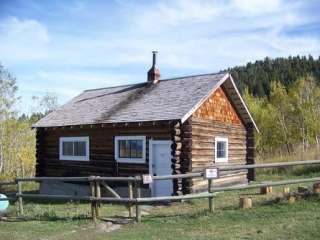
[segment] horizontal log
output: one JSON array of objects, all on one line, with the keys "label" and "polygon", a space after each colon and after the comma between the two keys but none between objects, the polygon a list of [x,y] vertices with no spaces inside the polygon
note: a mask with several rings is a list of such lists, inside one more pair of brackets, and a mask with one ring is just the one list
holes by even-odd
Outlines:
[{"label": "horizontal log", "polygon": [[171,147],[172,150],[179,150],[180,151],[182,147],[182,143],[180,142],[176,142],[172,144]]},{"label": "horizontal log", "polygon": [[181,152],[180,150],[174,150],[176,151],[171,151],[171,155],[174,156],[180,156]]},{"label": "horizontal log", "polygon": [[171,136],[172,141],[179,142],[181,142],[181,137],[179,136]]},{"label": "horizontal log", "polygon": [[175,129],[171,130],[171,135],[180,136],[181,133],[181,129],[179,128],[173,128]]}]

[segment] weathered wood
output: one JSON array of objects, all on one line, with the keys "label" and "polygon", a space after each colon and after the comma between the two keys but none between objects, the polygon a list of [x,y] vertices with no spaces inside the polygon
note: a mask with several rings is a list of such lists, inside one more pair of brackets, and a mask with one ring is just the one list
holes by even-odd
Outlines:
[{"label": "weathered wood", "polygon": [[171,132],[172,136],[173,135],[179,136],[181,133],[181,129],[177,128],[173,128]]},{"label": "weathered wood", "polygon": [[[131,199],[133,199],[133,185],[131,181],[129,181],[128,184],[128,197]],[[133,206],[130,202],[128,205],[129,217],[132,218],[133,216]]]},{"label": "weathered wood", "polygon": [[230,123],[238,125],[242,124],[242,123],[239,117],[234,108],[231,104],[224,91],[220,86],[197,110],[192,116],[204,119],[217,120],[226,123]]},{"label": "weathered wood", "polygon": [[289,204],[291,204],[295,203],[296,199],[297,198],[293,195],[289,195],[287,198]]},{"label": "weathered wood", "polygon": [[[97,220],[95,205],[95,201],[91,201],[91,216],[93,221],[96,222]],[[92,181],[90,183],[91,195],[94,199],[95,197],[95,183]]]},{"label": "weathered wood", "polygon": [[286,194],[290,194],[290,188],[289,187],[285,187],[283,188],[283,192],[286,196]]},{"label": "weathered wood", "polygon": [[58,181],[81,182],[86,182],[88,181],[90,177],[31,177],[29,178],[17,178],[17,181],[21,182],[25,182],[42,181]]},{"label": "weathered wood", "polygon": [[[213,196],[209,196],[208,201],[209,199],[209,211],[212,212],[214,211],[214,207]],[[208,193],[211,193],[212,183],[212,179],[208,179]]]},{"label": "weathered wood", "polygon": [[[173,127],[171,131],[171,138],[172,142],[171,149],[172,149],[171,153],[172,157],[171,162],[172,162],[171,166],[172,174],[178,174],[182,173],[182,169],[183,163],[182,161],[181,154],[183,151],[183,145],[181,141],[182,141],[183,137],[183,133],[181,129],[181,123],[177,122]],[[181,183],[181,179],[175,179],[173,182],[173,186],[174,194],[177,194],[177,192],[181,191],[182,188]]]},{"label": "weathered wood", "polygon": [[[197,171],[210,166],[214,166],[215,150],[215,137],[219,137],[223,136],[228,137],[229,146],[228,159],[229,159],[228,164],[246,164],[246,128],[242,125],[236,125],[215,120],[207,119],[201,119],[195,116],[192,116],[192,127],[187,130],[192,130],[192,139],[191,156],[187,156],[192,159],[191,166],[191,171]],[[207,183],[205,180],[191,179],[189,189],[195,192],[203,190]],[[231,181],[235,183],[234,181],[239,181],[238,183],[245,181],[242,174],[241,176],[233,177],[229,179],[223,177],[220,181],[220,185],[227,184]]]},{"label": "weathered wood", "polygon": [[[141,207],[138,201],[135,206],[136,206],[136,222],[141,222]],[[141,194],[140,183],[141,182],[137,181],[135,183],[135,191],[136,197],[137,199],[141,197]]]},{"label": "weathered wood", "polygon": [[272,192],[272,186],[264,186],[260,188],[260,194],[265,194],[263,195],[267,194],[271,194]]},{"label": "weathered wood", "polygon": [[[149,173],[148,158],[148,142],[150,138],[157,140],[169,140],[171,137],[170,129],[168,120],[162,123],[160,122],[155,124],[151,123],[147,123],[139,124],[131,123],[127,125],[123,124],[114,124],[95,125],[91,128],[86,126],[82,128],[59,128],[47,130],[41,128],[37,129],[37,176],[46,176],[50,177],[63,176],[82,176],[93,175],[116,176],[118,174],[122,176],[131,176]],[[143,135],[147,137],[146,163],[142,164],[121,164],[117,165],[114,156],[114,136],[120,136],[122,135]],[[89,136],[90,140],[90,162],[64,161],[59,160],[59,137],[68,137],[81,136]]]},{"label": "weathered wood", "polygon": [[24,213],[23,205],[22,190],[22,182],[20,181],[17,182],[18,190],[18,196],[19,210],[19,214],[21,217]]},{"label": "weathered wood", "polygon": [[171,139],[176,142],[180,142],[181,141],[181,137],[174,135],[174,137],[173,135]]},{"label": "weathered wood", "polygon": [[[101,199],[101,194],[100,183],[99,181],[95,181],[95,197],[99,199],[100,197]],[[95,205],[96,217],[99,218],[100,216],[100,202],[98,199],[95,203]]]},{"label": "weathered wood", "polygon": [[[249,123],[251,124],[247,124],[246,129],[247,129],[246,140],[247,151],[246,158],[246,163],[249,164],[255,164],[255,149],[254,132],[254,128],[253,123]],[[254,170],[253,168],[248,170],[248,177],[249,181],[254,181],[256,177],[255,174],[255,168]]]},{"label": "weathered wood", "polygon": [[171,145],[171,149],[173,150],[177,150],[181,151],[182,145],[182,143],[180,142],[175,142]]},{"label": "weathered wood", "polygon": [[119,194],[116,194],[118,193],[114,191],[109,185],[102,181],[101,180],[101,184],[113,197],[117,198],[121,198]]},{"label": "weathered wood", "polygon": [[66,195],[61,195],[43,194],[24,194],[26,193],[21,194],[21,195],[17,193],[17,197],[21,196],[22,198],[33,199],[42,199],[59,200],[66,200],[71,201],[69,200],[82,201],[88,201],[90,202],[94,200],[95,198],[96,197],[88,196],[84,196]]},{"label": "weathered wood", "polygon": [[302,161],[294,161],[286,162],[272,163],[258,164],[246,165],[222,166],[218,168],[222,171],[235,170],[241,169],[262,168],[270,168],[287,167],[292,166],[307,165],[320,164],[320,160],[304,160]]},{"label": "weathered wood", "polygon": [[252,198],[250,197],[240,197],[239,201],[239,205],[241,209],[248,209],[252,208]]},{"label": "weathered wood", "polygon": [[44,174],[44,170],[45,166],[44,167],[45,161],[44,163],[45,151],[44,143],[45,141],[45,130],[42,128],[37,128],[36,131],[36,175],[37,177],[45,175]]},{"label": "weathered wood", "polygon": [[320,192],[320,182],[316,182],[318,183],[314,183],[313,186],[313,193],[319,194]]}]

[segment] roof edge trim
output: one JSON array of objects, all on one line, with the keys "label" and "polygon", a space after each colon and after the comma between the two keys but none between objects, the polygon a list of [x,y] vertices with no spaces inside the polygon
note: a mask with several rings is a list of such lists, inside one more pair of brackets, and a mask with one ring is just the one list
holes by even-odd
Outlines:
[{"label": "roof edge trim", "polygon": [[199,108],[211,95],[212,94],[221,86],[223,82],[224,82],[229,78],[230,74],[228,73],[226,73],[212,89],[209,93],[205,96],[195,105],[191,108],[189,112],[188,112],[181,118],[181,122],[183,123]]},{"label": "roof edge trim", "polygon": [[253,124],[257,132],[260,133],[259,129],[256,124],[249,110],[240,93],[230,73],[229,75],[230,79],[233,86],[240,100],[249,116],[251,121]]},{"label": "roof edge trim", "polygon": [[230,73],[226,73],[223,77],[208,94],[204,97],[186,114],[181,118],[181,122],[184,123],[200,106],[217,90],[226,80],[230,79],[231,82],[241,102],[249,116],[251,121],[253,124],[255,128],[258,133],[260,132],[248,109],[248,108],[243,99],[237,87],[236,86],[234,81]]}]

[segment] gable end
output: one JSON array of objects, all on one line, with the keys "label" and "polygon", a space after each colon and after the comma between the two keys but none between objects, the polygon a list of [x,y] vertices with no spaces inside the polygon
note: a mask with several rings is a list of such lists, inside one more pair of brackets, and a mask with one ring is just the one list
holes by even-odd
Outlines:
[{"label": "gable end", "polygon": [[206,101],[202,103],[202,105],[194,112],[192,116],[197,118],[209,120],[213,120],[234,125],[243,125],[240,118],[221,87],[219,87]]}]

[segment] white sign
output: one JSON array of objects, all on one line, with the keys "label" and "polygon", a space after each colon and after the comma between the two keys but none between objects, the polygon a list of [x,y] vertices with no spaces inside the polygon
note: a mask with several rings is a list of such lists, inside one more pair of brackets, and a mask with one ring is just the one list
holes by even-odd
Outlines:
[{"label": "white sign", "polygon": [[204,178],[207,179],[215,179],[219,177],[219,173],[217,168],[209,168],[205,169],[205,171]]},{"label": "white sign", "polygon": [[143,180],[143,184],[149,184],[153,182],[153,179],[151,175],[147,174],[143,175],[142,176]]}]

